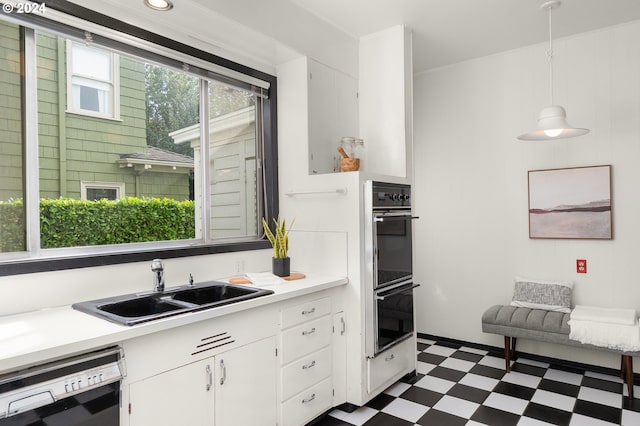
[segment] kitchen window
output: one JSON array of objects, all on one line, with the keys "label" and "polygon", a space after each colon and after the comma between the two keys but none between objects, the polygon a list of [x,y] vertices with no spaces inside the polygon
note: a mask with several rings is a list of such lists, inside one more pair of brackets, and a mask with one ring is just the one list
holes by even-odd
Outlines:
[{"label": "kitchen window", "polygon": [[[0,181],[0,275],[136,261],[232,251],[268,248],[261,229],[261,218],[277,216],[277,156],[275,122],[275,78],[149,33],[132,46],[121,40],[130,41],[133,34],[122,35],[111,29],[97,35],[37,16],[0,16],[0,70],[6,83],[0,86],[0,97],[10,120],[0,120],[0,146],[5,178]],[[123,24],[129,32],[143,31]]]}]

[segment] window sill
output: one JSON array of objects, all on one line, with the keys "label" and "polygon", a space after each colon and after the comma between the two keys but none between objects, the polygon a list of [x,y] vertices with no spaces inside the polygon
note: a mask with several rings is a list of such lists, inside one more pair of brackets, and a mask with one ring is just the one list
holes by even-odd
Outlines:
[{"label": "window sill", "polygon": [[8,276],[42,272],[46,272],[91,267],[122,264],[145,261],[149,261],[156,258],[161,258],[165,259],[244,251],[267,249],[272,247],[267,240],[252,241],[217,245],[212,245],[174,249],[166,249],[108,254],[89,256],[78,256],[59,258],[47,258],[0,262],[0,276]]},{"label": "window sill", "polygon": [[107,115],[95,114],[86,111],[80,110],[70,110],[66,109],[66,114],[75,115],[88,118],[100,119],[105,120],[117,122],[123,122],[124,120],[119,117],[115,117]]}]

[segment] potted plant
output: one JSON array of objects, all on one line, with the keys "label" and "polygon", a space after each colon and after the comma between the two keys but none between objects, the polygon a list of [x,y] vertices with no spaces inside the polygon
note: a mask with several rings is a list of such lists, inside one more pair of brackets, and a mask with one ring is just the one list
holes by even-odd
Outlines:
[{"label": "potted plant", "polygon": [[290,275],[290,259],[288,256],[288,234],[293,224],[293,221],[287,230],[285,219],[273,219],[275,226],[274,232],[270,229],[265,219],[263,217],[262,222],[265,233],[273,248],[272,270],[275,275],[285,277]]}]

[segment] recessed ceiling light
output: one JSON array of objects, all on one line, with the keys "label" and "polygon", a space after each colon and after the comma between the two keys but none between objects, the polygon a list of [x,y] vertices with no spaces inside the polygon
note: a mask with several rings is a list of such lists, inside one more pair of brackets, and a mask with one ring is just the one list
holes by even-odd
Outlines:
[{"label": "recessed ceiling light", "polygon": [[167,11],[172,9],[173,8],[173,4],[171,1],[167,0],[144,0],[144,4],[150,8],[156,10],[163,11]]}]

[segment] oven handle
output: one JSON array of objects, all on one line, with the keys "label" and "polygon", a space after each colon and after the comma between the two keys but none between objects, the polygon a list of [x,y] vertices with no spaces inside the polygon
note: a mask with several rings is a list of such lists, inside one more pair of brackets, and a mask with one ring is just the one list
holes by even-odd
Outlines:
[{"label": "oven handle", "polygon": [[414,220],[419,219],[419,216],[413,216],[405,214],[399,213],[397,214],[386,214],[383,216],[375,216],[374,218],[374,222],[381,222],[397,220]]},{"label": "oven handle", "polygon": [[406,287],[400,288],[396,290],[386,294],[382,296],[378,295],[377,294],[374,299],[384,301],[387,297],[394,296],[396,295],[415,288],[420,286],[420,284],[415,284],[410,287]]}]

